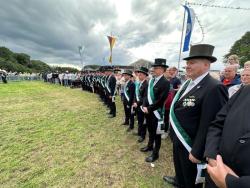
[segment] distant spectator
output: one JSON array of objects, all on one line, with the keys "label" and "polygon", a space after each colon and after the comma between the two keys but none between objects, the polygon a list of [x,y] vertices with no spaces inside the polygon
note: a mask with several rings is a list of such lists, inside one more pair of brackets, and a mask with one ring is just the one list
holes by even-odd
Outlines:
[{"label": "distant spectator", "polygon": [[64,75],[64,86],[68,87],[67,86],[69,85],[69,80],[68,82],[69,78],[69,72],[67,70]]},{"label": "distant spectator", "polygon": [[0,78],[2,79],[3,83],[5,83],[6,85],[7,81],[7,72],[5,70],[1,70],[0,68]]},{"label": "distant spectator", "polygon": [[228,58],[228,61],[227,61],[229,65],[237,65],[237,69],[239,66],[239,57],[237,55],[233,54],[234,55],[230,55]]},{"label": "distant spectator", "polygon": [[170,68],[167,68],[165,74],[164,72],[164,77],[165,75],[166,79],[170,81],[171,77],[170,72]]},{"label": "distant spectator", "polygon": [[249,85],[250,83],[250,69],[244,69],[241,73],[241,82],[243,83],[230,87],[228,91],[229,95],[229,97],[230,99],[232,95],[233,96],[243,85]]},{"label": "distant spectator", "polygon": [[244,63],[244,69],[250,69],[250,61],[248,61]]},{"label": "distant spectator", "polygon": [[174,90],[176,91],[180,88],[181,84],[181,80],[178,78],[177,77],[178,69],[175,67],[170,67],[169,72],[171,77],[170,82],[170,84],[172,84]]},{"label": "distant spectator", "polygon": [[241,83],[240,77],[241,76],[237,74],[237,67],[233,65],[229,65],[225,68],[224,73],[224,78],[223,76],[222,80],[223,86],[224,84],[227,88],[231,88],[230,87]]}]

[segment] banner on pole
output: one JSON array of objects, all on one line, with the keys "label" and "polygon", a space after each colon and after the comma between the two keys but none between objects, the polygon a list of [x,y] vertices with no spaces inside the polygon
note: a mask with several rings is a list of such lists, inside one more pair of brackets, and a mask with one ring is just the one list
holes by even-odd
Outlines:
[{"label": "banner on pole", "polygon": [[107,36],[109,41],[110,47],[110,53],[109,62],[112,63],[112,50],[116,40],[117,39],[111,36]]},{"label": "banner on pole", "polygon": [[185,10],[187,13],[187,17],[186,32],[184,42],[183,48],[183,52],[188,51],[189,49],[190,41],[193,28],[195,20],[195,14],[193,9],[188,7],[185,4],[184,6]]}]

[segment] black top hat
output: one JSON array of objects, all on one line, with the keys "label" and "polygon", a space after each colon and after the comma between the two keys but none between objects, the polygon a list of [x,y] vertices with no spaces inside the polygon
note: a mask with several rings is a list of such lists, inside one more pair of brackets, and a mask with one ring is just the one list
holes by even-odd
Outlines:
[{"label": "black top hat", "polygon": [[140,67],[140,68],[135,71],[137,72],[141,72],[148,76],[148,69],[145,67]]},{"label": "black top hat", "polygon": [[105,71],[113,71],[113,67],[111,66],[106,66],[105,69]]},{"label": "black top hat", "polygon": [[197,44],[199,45],[195,45],[191,46],[190,52],[188,57],[187,57],[182,60],[188,60],[192,59],[203,58],[208,59],[212,63],[216,61],[217,59],[216,57],[212,56],[214,48],[214,46],[207,44]]},{"label": "black top hat", "polygon": [[113,71],[116,73],[120,72],[122,70],[118,68],[115,68]]},{"label": "black top hat", "polygon": [[126,74],[131,76],[132,78],[133,76],[132,71],[130,70],[124,70],[122,74]]},{"label": "black top hat", "polygon": [[166,59],[161,58],[157,58],[152,66],[153,67],[157,67],[158,66],[168,68],[168,65],[166,65]]}]

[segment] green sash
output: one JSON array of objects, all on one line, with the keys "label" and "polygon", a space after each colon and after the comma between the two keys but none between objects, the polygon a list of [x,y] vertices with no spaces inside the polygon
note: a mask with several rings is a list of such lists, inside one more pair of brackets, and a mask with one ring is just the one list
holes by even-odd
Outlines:
[{"label": "green sash", "polygon": [[[175,115],[174,111],[174,107],[175,103],[179,100],[181,92],[186,89],[191,80],[188,80],[184,82],[184,83],[176,94],[172,102],[170,109],[170,113],[169,117],[171,125],[174,131],[181,143],[182,143],[189,153],[191,152],[192,148],[192,140],[182,127],[179,122]],[[203,177],[202,171],[206,168],[206,164],[204,163],[200,163],[202,164],[197,164],[197,169],[196,184],[205,182],[205,177]]]},{"label": "green sash", "polygon": [[[165,128],[164,123],[164,116],[165,110],[164,105],[163,107],[153,111],[154,114],[158,120],[157,131],[156,129],[156,134],[163,134],[165,132],[164,129]],[[153,86],[154,82],[154,78],[152,79],[150,79],[149,82],[147,96],[149,104],[149,105],[153,105],[151,104],[155,103],[155,98],[153,90],[154,84]]]},{"label": "green sash", "polygon": [[138,81],[136,81],[135,84],[135,88],[136,100],[139,101],[139,90],[141,83]]},{"label": "green sash", "polygon": [[128,103],[130,99],[128,94],[127,91],[127,82],[124,87],[124,92],[125,98],[127,99]]}]

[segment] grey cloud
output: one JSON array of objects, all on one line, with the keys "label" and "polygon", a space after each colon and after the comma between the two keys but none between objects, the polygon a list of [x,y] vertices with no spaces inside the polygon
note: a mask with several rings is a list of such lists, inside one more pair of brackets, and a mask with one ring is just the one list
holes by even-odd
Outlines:
[{"label": "grey cloud", "polygon": [[42,1],[34,0],[36,1],[26,0],[15,1],[6,1],[1,3],[0,20],[2,27],[0,31],[0,34],[5,37],[8,42],[12,41],[13,43],[20,42],[25,46],[31,50],[28,53],[32,55],[32,50],[40,51],[40,57],[34,57],[37,58],[42,58],[46,56],[64,57],[69,60],[77,54],[77,46],[83,43],[88,47],[86,51],[86,57],[99,56],[102,52],[104,43],[102,33],[100,37],[93,34],[93,28],[97,22],[104,24],[108,24],[116,15],[115,11],[109,11],[114,8],[107,2],[95,0],[84,1],[54,1],[46,0]]},{"label": "grey cloud", "polygon": [[[0,21],[1,25],[0,34],[0,41],[15,51],[29,53],[34,59],[48,60],[49,63],[65,63],[77,65],[80,63],[78,51],[78,46],[82,44],[85,48],[83,57],[86,64],[103,64],[103,58],[108,58],[109,54],[109,47],[106,35],[112,31],[117,38],[113,54],[114,64],[128,64],[133,60],[141,57],[135,57],[134,53],[129,53],[129,49],[143,46],[153,41],[159,41],[162,36],[166,36],[182,29],[183,9],[181,6],[182,1],[166,0],[133,0],[131,3],[131,9],[134,19],[130,18],[126,23],[117,23],[117,17],[118,13],[113,4],[107,0],[10,0],[6,1],[2,0],[0,8]],[[247,21],[250,19],[249,10],[248,12],[233,10],[222,9],[204,8],[193,6],[194,9],[205,29],[205,38],[204,43],[210,43],[216,46],[215,54],[220,59],[229,49],[235,40],[239,39],[250,27]],[[155,54],[167,58],[169,62],[173,63],[178,61],[179,44],[172,44],[164,45],[159,43],[159,48],[164,48],[160,54]],[[249,7],[249,1],[221,1],[216,0],[212,4],[223,4],[234,6]],[[200,37],[200,32],[196,23],[196,30],[193,34],[192,41],[196,42]],[[94,30],[98,23],[105,29],[98,33]],[[168,19],[169,13],[175,13],[172,21]],[[179,42],[179,38],[173,40]]]}]

